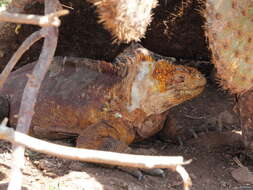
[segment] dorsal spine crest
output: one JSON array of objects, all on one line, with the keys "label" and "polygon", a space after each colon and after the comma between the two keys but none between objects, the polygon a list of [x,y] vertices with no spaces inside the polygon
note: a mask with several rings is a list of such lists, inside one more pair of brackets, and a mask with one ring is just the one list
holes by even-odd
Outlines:
[{"label": "dorsal spine crest", "polygon": [[142,53],[137,53],[136,56],[136,62],[139,63],[146,61],[144,62],[150,62],[154,63],[155,61],[150,55],[146,55]]}]

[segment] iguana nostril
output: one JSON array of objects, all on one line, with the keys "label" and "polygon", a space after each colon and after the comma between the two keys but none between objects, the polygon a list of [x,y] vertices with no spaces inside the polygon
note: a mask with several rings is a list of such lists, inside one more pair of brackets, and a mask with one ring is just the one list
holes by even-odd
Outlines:
[{"label": "iguana nostril", "polygon": [[185,77],[183,76],[177,76],[175,80],[176,82],[181,83],[185,81]]}]

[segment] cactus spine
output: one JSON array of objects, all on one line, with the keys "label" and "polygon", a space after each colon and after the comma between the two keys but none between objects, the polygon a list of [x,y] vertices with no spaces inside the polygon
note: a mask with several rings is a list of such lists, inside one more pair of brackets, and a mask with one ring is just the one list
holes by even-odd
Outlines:
[{"label": "cactus spine", "polygon": [[253,12],[253,0],[207,0],[206,5],[206,9],[203,14],[206,18],[206,35],[209,40],[209,45],[212,52],[212,61],[215,65],[217,69],[217,75],[220,80],[220,83],[224,89],[228,89],[230,92],[240,94],[252,88],[253,86]]},{"label": "cactus spine", "polygon": [[131,41],[139,41],[145,34],[146,30],[152,19],[152,9],[157,6],[157,0],[99,0],[87,0],[96,6],[100,21],[108,31],[110,31],[114,39],[114,42],[123,42],[128,43]]}]

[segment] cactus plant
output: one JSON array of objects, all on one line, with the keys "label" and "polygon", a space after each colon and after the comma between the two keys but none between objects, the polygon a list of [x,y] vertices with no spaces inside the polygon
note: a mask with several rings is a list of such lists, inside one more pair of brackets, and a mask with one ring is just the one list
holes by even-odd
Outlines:
[{"label": "cactus plant", "polygon": [[253,0],[206,0],[206,9],[203,13],[206,18],[206,35],[209,40],[209,45],[212,52],[212,62],[216,65],[218,79],[220,79],[220,83],[224,89],[228,89],[231,93],[241,94],[247,91],[253,87],[253,56],[251,56],[253,48]]},{"label": "cactus plant", "polygon": [[157,5],[157,0],[140,1],[131,0],[133,1],[125,0],[89,0],[89,2],[95,5],[98,13],[100,22],[103,24],[106,29],[112,33],[115,42],[125,42],[127,43],[131,41],[139,41],[145,34],[147,27],[150,23],[152,19],[152,8],[155,8]]}]

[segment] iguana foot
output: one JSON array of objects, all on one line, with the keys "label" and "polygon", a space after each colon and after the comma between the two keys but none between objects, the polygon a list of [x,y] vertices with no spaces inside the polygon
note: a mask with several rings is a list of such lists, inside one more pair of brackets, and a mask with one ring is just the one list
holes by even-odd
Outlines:
[{"label": "iguana foot", "polygon": [[235,128],[234,126],[238,125],[238,119],[236,119],[235,115],[228,111],[224,111],[219,113],[217,117],[210,117],[205,119],[201,125],[200,125],[185,127],[180,124],[178,124],[178,120],[170,113],[168,114],[169,116],[166,121],[164,126],[160,132],[159,133],[159,137],[162,141],[171,142],[181,145],[183,145],[189,141],[203,137],[203,135],[206,135],[214,133],[221,133],[234,130]]},{"label": "iguana foot", "polygon": [[[120,169],[128,173],[129,173],[134,176],[139,180],[142,180],[144,178],[144,174],[150,175],[154,176],[165,177],[165,171],[163,169],[157,168],[149,169],[139,168],[138,170],[134,168],[127,168],[122,167],[118,168]],[[125,152],[126,153],[140,155],[154,155],[155,153],[155,152],[149,149],[137,148],[139,149],[133,149],[129,147],[128,147]]]},{"label": "iguana foot", "polygon": [[154,176],[165,177],[165,173],[164,170],[158,168],[150,169],[139,169],[127,167],[118,167],[119,170],[120,168],[120,170],[125,172],[135,177],[140,181],[143,180],[144,176],[144,173],[150,175]]},{"label": "iguana foot", "polygon": [[155,169],[142,169],[140,170],[149,175],[155,176],[158,176],[165,177],[165,173],[163,169],[157,168],[153,168]]},{"label": "iguana foot", "polygon": [[143,180],[144,176],[141,170],[134,168],[128,167],[124,167],[118,166],[117,168],[122,171],[131,175],[137,179],[139,181]]},{"label": "iguana foot", "polygon": [[[117,132],[115,129],[104,122],[88,127],[77,139],[76,146],[80,148],[96,149],[100,150],[116,152],[132,154],[148,154],[142,151],[135,151],[129,147],[126,143],[121,141],[117,136]],[[165,175],[163,170],[155,168],[156,169],[139,169],[128,167],[119,167],[117,168],[125,172],[126,172],[135,177],[139,180],[143,179],[144,176],[143,173],[146,173],[150,175],[163,176]]]},{"label": "iguana foot", "polygon": [[[100,145],[99,148],[99,150],[109,151],[116,152],[127,153],[132,154],[136,154],[136,151],[134,151],[124,143],[118,140],[111,137],[100,137],[100,139],[99,143],[97,142],[96,141],[96,145]],[[139,168],[139,169],[128,167],[124,167],[118,166],[117,168],[120,170],[125,172],[135,177],[139,180],[141,180],[144,178],[144,174],[142,173],[145,173],[149,175],[159,176],[163,177],[165,176],[165,172],[161,169],[157,168],[153,169],[145,169]],[[87,137],[81,136],[78,137],[77,145],[78,147],[85,148],[89,148],[93,147],[94,150],[93,143],[95,142],[88,143],[86,143],[90,145],[93,144],[91,147],[83,146],[80,143],[81,140],[79,139],[86,138]]]},{"label": "iguana foot", "polygon": [[192,139],[188,141],[188,143],[189,145],[194,144],[198,144],[207,148],[210,149],[216,148],[220,146],[242,146],[242,136],[240,131],[236,131],[232,130],[234,131],[216,132],[211,132],[204,134],[200,135],[198,139]]}]

